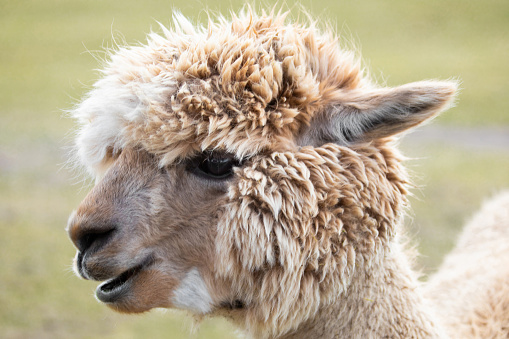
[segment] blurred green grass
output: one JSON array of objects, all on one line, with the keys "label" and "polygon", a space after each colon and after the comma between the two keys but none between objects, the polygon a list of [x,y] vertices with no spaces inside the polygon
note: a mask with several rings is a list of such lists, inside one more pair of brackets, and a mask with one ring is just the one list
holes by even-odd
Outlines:
[{"label": "blurred green grass", "polygon": [[[205,8],[226,14],[232,8],[237,11],[240,6],[226,1],[162,1],[34,0],[0,1],[0,229],[3,235],[0,239],[0,336],[6,338],[127,338],[161,337],[182,338],[235,338],[235,331],[223,320],[206,320],[196,333],[191,333],[192,322],[189,317],[177,312],[154,312],[141,316],[124,316],[116,314],[96,302],[92,296],[96,283],[78,280],[69,269],[74,250],[64,231],[67,216],[88,190],[61,165],[67,160],[63,147],[69,143],[73,122],[63,117],[62,110],[71,108],[98,76],[92,71],[101,65],[91,54],[102,59],[104,48],[113,45],[112,37],[132,43],[143,42],[150,29],[158,30],[157,21],[169,25],[173,9],[178,9],[194,21],[205,22]],[[300,2],[321,22],[331,22],[342,36],[346,45],[356,45],[373,77],[391,86],[428,78],[461,79],[463,89],[457,106],[434,122],[448,126],[486,126],[509,127],[509,101],[504,98],[509,91],[509,20],[509,1],[472,1],[320,1],[307,0]],[[464,221],[477,209],[484,198],[509,185],[509,153],[471,151],[441,144],[416,145],[402,141],[404,153],[418,159],[408,162],[422,188],[414,190],[415,196],[412,200],[413,218],[407,221],[423,255],[418,262],[426,273],[432,272],[452,245]],[[289,0],[288,5],[296,14],[299,7]]]}]

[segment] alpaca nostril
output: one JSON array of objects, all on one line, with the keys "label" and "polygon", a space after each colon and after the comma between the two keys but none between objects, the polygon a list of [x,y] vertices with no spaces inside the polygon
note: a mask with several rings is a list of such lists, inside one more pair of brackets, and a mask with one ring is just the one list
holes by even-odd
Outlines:
[{"label": "alpaca nostril", "polygon": [[114,227],[107,229],[92,229],[83,231],[75,242],[76,246],[81,253],[84,253],[93,247],[95,251],[107,243],[110,239],[116,228]]}]

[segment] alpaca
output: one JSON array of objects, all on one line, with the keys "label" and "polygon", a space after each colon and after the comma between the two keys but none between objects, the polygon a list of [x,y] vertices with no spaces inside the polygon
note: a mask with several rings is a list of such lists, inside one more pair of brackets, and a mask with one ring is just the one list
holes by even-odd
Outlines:
[{"label": "alpaca", "polygon": [[68,233],[76,247],[75,272],[83,278],[104,282],[96,289],[96,298],[118,312],[139,313],[158,307],[183,309],[197,315],[225,316],[255,338],[414,338],[447,336],[429,300],[425,297],[400,239],[409,181],[394,142],[399,135],[430,119],[451,105],[457,86],[455,82],[423,81],[392,88],[379,88],[368,79],[353,54],[338,47],[337,39],[331,33],[322,33],[312,24],[286,24],[286,13],[257,14],[250,12],[227,19],[222,18],[198,28],[178,14],[173,29],[162,28],[163,34],[151,34],[146,45],[118,49],[107,64],[102,77],[73,112],[80,125],[76,140],[76,158],[96,180],[96,185],[69,218]]},{"label": "alpaca", "polygon": [[432,301],[451,337],[456,338],[509,338],[509,267],[508,263],[509,251],[509,191],[505,191],[487,203],[483,207],[465,227],[456,246],[446,257],[438,272],[432,277],[425,287],[425,293]]}]

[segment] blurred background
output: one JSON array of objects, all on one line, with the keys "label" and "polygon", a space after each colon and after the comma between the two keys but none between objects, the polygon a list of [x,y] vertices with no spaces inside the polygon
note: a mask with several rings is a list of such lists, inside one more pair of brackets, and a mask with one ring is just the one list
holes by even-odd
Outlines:
[{"label": "blurred background", "polygon": [[[170,26],[172,11],[179,10],[194,22],[204,23],[207,18],[206,9],[227,14],[230,9],[236,11],[241,7],[228,1],[82,0],[0,0],[0,232],[0,338],[236,338],[235,330],[224,320],[207,320],[194,332],[191,318],[175,311],[156,311],[140,316],[117,315],[96,301],[92,295],[97,283],[80,280],[71,272],[71,261],[75,251],[64,230],[68,215],[90,188],[63,166],[66,160],[65,147],[70,144],[73,121],[65,117],[63,111],[71,108],[94,82],[105,49],[114,45],[113,40],[135,44],[144,42],[146,33],[160,30],[156,21]],[[509,185],[509,4],[506,0],[467,1],[463,0],[421,1],[319,1],[305,0],[300,3],[322,22],[333,22],[345,45],[356,47],[373,77],[383,84],[393,86],[425,79],[459,79],[463,85],[457,106],[415,133],[404,138],[401,143],[418,188],[413,190],[412,211],[406,221],[412,241],[422,253],[417,264],[426,276],[437,269],[444,255],[452,246],[463,224],[479,207],[483,200]],[[289,0],[286,6],[297,16],[300,7]]]}]

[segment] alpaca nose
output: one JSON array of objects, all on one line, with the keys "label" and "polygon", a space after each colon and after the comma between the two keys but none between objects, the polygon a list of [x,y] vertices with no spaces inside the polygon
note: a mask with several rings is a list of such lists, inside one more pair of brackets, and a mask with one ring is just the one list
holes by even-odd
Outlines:
[{"label": "alpaca nose", "polygon": [[73,241],[75,245],[81,253],[84,253],[93,247],[94,251],[98,249],[107,243],[110,239],[116,227],[112,227],[107,229],[100,228],[96,229],[89,229],[79,232],[76,241]]},{"label": "alpaca nose", "polygon": [[70,218],[68,225],[68,233],[70,238],[78,250],[82,253],[91,250],[95,251],[110,241],[116,229],[115,225],[109,224],[91,223],[79,219],[82,219],[73,214]]}]

